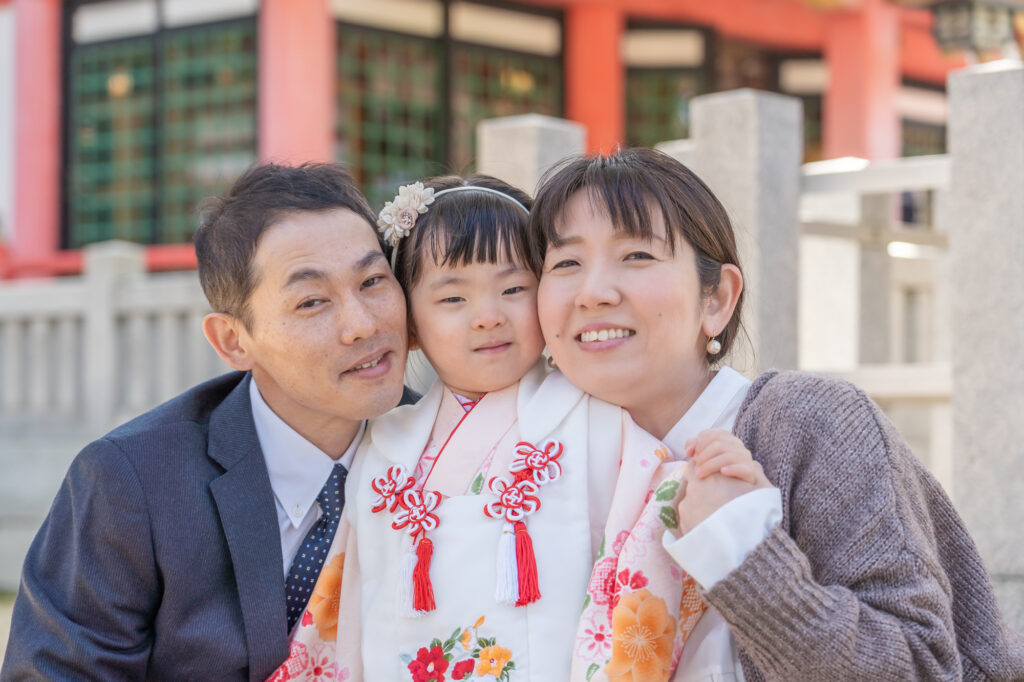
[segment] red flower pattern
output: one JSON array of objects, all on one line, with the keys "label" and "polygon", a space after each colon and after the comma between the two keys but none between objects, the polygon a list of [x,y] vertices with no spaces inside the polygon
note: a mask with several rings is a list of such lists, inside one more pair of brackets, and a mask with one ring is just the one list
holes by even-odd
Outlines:
[{"label": "red flower pattern", "polygon": [[474,659],[466,659],[455,664],[452,673],[452,679],[456,680],[460,680],[472,675],[475,665]]},{"label": "red flower pattern", "polygon": [[444,674],[447,670],[449,663],[445,657],[441,646],[435,646],[429,649],[425,647],[420,648],[415,659],[408,664],[408,668],[413,677],[414,682],[442,682],[446,679]]}]

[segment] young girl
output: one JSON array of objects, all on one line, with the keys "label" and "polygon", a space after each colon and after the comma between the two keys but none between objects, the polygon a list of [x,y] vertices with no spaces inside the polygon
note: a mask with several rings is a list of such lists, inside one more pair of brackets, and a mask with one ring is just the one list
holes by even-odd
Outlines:
[{"label": "young girl", "polygon": [[[611,616],[621,588],[642,588],[661,620],[650,642],[659,675],[671,671],[701,604],[695,588],[660,548],[662,531],[674,527],[679,486],[664,447],[629,421],[620,408],[590,398],[558,373],[547,374],[541,355],[544,346],[536,311],[537,279],[527,264],[530,197],[495,178],[479,175],[465,179],[446,177],[403,187],[381,213],[379,225],[394,247],[393,266],[408,298],[411,338],[435,367],[440,379],[417,404],[396,409],[370,425],[347,481],[345,515],[352,529],[341,528],[278,679],[326,662],[339,677],[383,681],[487,678],[564,682],[569,677],[581,607],[596,600],[601,606],[585,626],[596,629],[587,654],[598,653],[602,664],[577,665],[578,677],[592,677],[612,654]],[[630,534],[649,500],[644,534]]]}]

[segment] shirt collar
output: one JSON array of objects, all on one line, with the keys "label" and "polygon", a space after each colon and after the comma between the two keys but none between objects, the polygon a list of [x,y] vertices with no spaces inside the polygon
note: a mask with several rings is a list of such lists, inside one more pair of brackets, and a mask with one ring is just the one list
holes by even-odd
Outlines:
[{"label": "shirt collar", "polygon": [[663,441],[670,449],[681,457],[684,451],[685,442],[705,429],[720,428],[731,431],[742,402],[751,383],[749,379],[727,366],[723,366],[718,371],[694,403],[668,433]]},{"label": "shirt collar", "polygon": [[362,422],[352,442],[342,456],[336,461],[299,434],[271,410],[262,397],[254,379],[250,383],[250,397],[254,422],[257,435],[267,466],[271,487],[278,502],[286,513],[293,527],[298,528],[312,506],[332,471],[335,464],[340,463],[349,469],[356,450],[365,430],[366,422]]}]

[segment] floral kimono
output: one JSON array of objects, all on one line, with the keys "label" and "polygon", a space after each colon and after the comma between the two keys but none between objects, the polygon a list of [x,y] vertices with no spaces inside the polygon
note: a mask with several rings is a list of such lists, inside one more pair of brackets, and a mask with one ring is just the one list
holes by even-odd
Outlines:
[{"label": "floral kimono", "polygon": [[[664,464],[669,451],[631,421],[621,409],[585,395],[557,372],[547,375],[540,363],[516,385],[490,393],[470,405],[437,382],[417,404],[398,408],[370,425],[346,484],[346,512],[309,606],[292,636],[291,654],[272,679],[403,680],[535,680],[595,679],[608,666],[656,660],[658,674],[678,661],[683,638],[698,606],[685,602],[682,627],[679,612],[684,599],[683,573],[660,547],[660,532],[675,523],[674,501],[678,487]],[[642,679],[639,667],[633,677],[609,674],[606,679]],[[659,631],[646,642],[637,638],[652,627]],[[615,610],[631,611],[633,621],[616,615]],[[663,565],[649,568],[643,559]]]}]

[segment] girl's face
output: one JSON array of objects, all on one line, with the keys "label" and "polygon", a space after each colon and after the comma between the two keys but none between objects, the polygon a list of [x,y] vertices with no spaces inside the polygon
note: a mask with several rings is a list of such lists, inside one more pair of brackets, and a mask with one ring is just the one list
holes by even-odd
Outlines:
[{"label": "girl's face", "polygon": [[658,437],[663,437],[705,387],[710,375],[703,353],[708,334],[720,331],[703,329],[706,298],[702,296],[693,249],[683,240],[677,239],[674,255],[667,240],[668,234],[660,211],[652,211],[655,238],[649,241],[617,231],[604,208],[593,205],[585,189],[570,197],[559,233],[564,242],[560,247],[550,246],[546,254],[538,295],[540,324],[550,352],[558,366],[575,385],[598,398],[626,408],[637,423]]},{"label": "girl's face", "polygon": [[475,263],[462,266],[440,267],[427,256],[422,264],[421,276],[410,291],[409,302],[413,324],[413,341],[424,352],[443,382],[454,392],[475,400],[485,393],[510,386],[524,376],[539,358],[544,346],[537,315],[537,279],[530,270],[520,265],[503,260],[496,263]]}]

